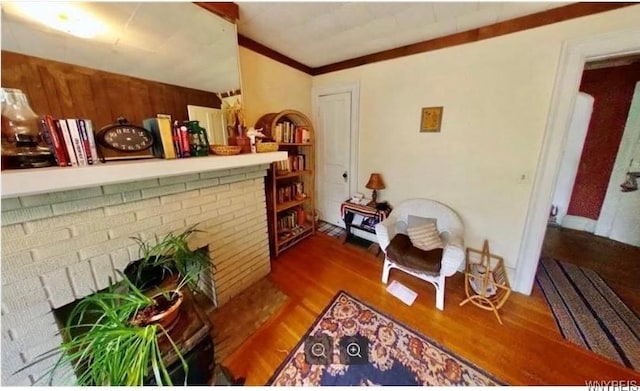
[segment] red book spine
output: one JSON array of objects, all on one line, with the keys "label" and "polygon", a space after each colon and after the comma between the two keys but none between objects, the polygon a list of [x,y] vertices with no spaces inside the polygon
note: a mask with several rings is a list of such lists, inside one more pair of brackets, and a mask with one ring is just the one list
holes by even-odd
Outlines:
[{"label": "red book spine", "polygon": [[172,138],[177,158],[182,158],[183,156],[182,154],[181,139],[178,122],[176,121],[173,126],[172,129]]},{"label": "red book spine", "polygon": [[189,135],[187,127],[183,125],[184,126],[180,126],[181,145],[182,153],[183,157],[190,157],[190,152]]},{"label": "red book spine", "polygon": [[49,134],[53,145],[55,150],[54,152],[56,157],[58,161],[58,165],[62,167],[70,166],[70,163],[62,137],[58,132],[53,119],[52,115],[45,115],[43,119],[45,126],[46,130]]}]

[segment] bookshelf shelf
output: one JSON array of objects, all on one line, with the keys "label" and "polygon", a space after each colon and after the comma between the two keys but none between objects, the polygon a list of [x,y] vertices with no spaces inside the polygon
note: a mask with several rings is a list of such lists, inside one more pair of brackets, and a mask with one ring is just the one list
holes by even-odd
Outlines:
[{"label": "bookshelf shelf", "polygon": [[[315,233],[315,223],[312,217],[315,212],[314,199],[315,192],[314,179],[314,153],[315,143],[313,126],[308,117],[302,113],[294,110],[287,110],[277,113],[269,113],[262,116],[255,124],[256,129],[262,128],[265,135],[274,139],[279,142],[279,150],[287,153],[287,156],[280,161],[272,163],[267,175],[265,188],[267,204],[270,247],[272,257],[276,257],[282,252]],[[301,192],[305,195],[303,199],[296,199]],[[287,172],[278,176],[278,173]]]}]

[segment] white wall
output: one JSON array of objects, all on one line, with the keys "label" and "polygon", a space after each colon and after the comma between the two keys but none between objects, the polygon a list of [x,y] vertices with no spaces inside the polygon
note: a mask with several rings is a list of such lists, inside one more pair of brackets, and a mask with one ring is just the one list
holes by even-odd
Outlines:
[{"label": "white wall", "polygon": [[[318,87],[347,82],[359,82],[361,99],[360,114],[359,189],[365,192],[364,185],[371,172],[381,172],[387,185],[383,197],[393,204],[410,197],[433,198],[452,206],[461,216],[466,226],[465,245],[479,249],[484,238],[489,239],[492,252],[504,257],[508,267],[515,268],[523,233],[526,212],[532,189],[532,180],[540,153],[561,46],[564,40],[633,27],[640,18],[640,4],[618,10],[586,17],[478,42],[368,65],[314,77],[313,86]],[[421,107],[444,106],[442,132],[437,134],[419,133]]]}]

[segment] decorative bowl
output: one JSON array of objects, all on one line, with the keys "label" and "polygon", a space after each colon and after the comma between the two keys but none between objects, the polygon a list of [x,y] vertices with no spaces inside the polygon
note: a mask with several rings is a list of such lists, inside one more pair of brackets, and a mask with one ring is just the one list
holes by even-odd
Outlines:
[{"label": "decorative bowl", "polygon": [[242,148],[241,146],[219,145],[211,145],[210,148],[211,152],[212,152],[217,155],[234,155],[239,154]]},{"label": "decorative bowl", "polygon": [[258,142],[260,143],[256,143],[256,149],[258,153],[269,152],[273,152],[278,151],[279,145],[277,142]]}]

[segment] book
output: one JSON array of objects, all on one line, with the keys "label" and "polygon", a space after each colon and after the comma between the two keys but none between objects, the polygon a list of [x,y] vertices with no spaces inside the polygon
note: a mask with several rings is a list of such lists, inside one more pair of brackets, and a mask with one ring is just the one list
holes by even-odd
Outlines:
[{"label": "book", "polygon": [[188,129],[186,126],[182,125],[180,127],[179,125],[180,145],[181,149],[182,157],[190,157],[191,155],[189,139],[189,134]]},{"label": "book", "polygon": [[166,159],[175,159],[176,157],[173,140],[172,130],[170,121],[166,118],[148,118],[143,120],[143,127],[151,132],[154,139],[153,150],[154,156]]},{"label": "book", "polygon": [[52,151],[57,162],[60,167],[65,167],[70,165],[68,158],[66,149],[64,145],[64,141],[61,134],[57,131],[52,115],[46,115],[42,118],[43,126],[43,133],[46,141],[49,139],[53,147]]},{"label": "book", "polygon": [[81,138],[82,142],[83,151],[86,157],[88,165],[93,165],[93,158],[90,145],[89,138],[86,127],[84,121],[80,119],[76,119],[76,125]]},{"label": "book", "polygon": [[66,121],[61,119],[55,119],[56,128],[59,129],[63,137],[71,165],[72,166],[78,166],[78,162],[76,154],[70,134],[67,125]]},{"label": "book", "polygon": [[84,149],[83,142],[78,129],[77,124],[75,119],[65,119],[67,126],[72,141],[72,145],[74,149],[78,163],[78,166],[84,166],[88,165],[87,158]]},{"label": "book", "polygon": [[80,122],[86,130],[88,136],[89,142],[90,151],[93,158],[93,164],[96,164],[100,162],[97,150],[95,139],[95,135],[93,130],[92,121],[88,119],[81,119]]}]

